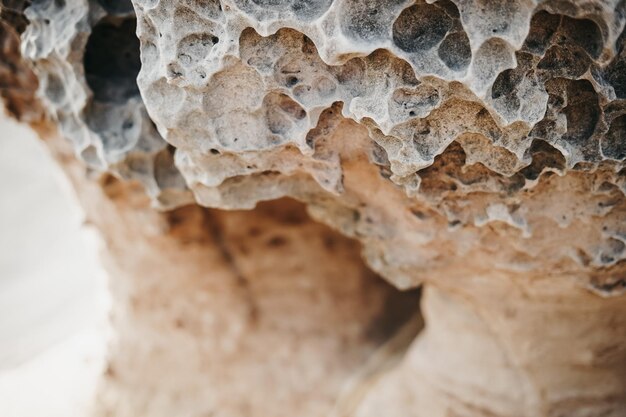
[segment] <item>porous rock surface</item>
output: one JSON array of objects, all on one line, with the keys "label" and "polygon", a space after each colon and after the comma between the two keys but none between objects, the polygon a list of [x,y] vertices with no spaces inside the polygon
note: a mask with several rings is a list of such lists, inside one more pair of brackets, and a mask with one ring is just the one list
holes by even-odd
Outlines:
[{"label": "porous rock surface", "polygon": [[624,2],[507,2],[307,1],[139,1],[134,2],[69,0],[64,2],[37,2],[25,11],[30,24],[23,36],[23,54],[34,62],[45,101],[82,158],[94,167],[141,180],[160,206],[171,207],[191,201],[188,186],[199,204],[221,208],[252,208],[257,202],[290,195],[309,203],[314,215],[364,242],[367,261],[378,271],[401,287],[413,286],[452,262],[440,257],[442,246],[456,254],[454,262],[466,265],[488,246],[499,249],[490,255],[492,264],[509,270],[578,270],[611,269],[625,257],[624,217],[625,104]]},{"label": "porous rock surface", "polygon": [[626,4],[623,0],[573,1],[219,0],[99,0],[36,1],[24,11],[29,24],[22,36],[22,52],[39,78],[42,101],[79,156],[95,170],[140,181],[157,206],[168,209],[191,202],[220,209],[250,209],[261,201],[288,196],[303,201],[316,219],[361,242],[366,263],[401,290],[426,284],[423,308],[429,325],[398,366],[350,408],[355,415],[478,416],[623,416],[626,411],[626,301],[626,168]]}]

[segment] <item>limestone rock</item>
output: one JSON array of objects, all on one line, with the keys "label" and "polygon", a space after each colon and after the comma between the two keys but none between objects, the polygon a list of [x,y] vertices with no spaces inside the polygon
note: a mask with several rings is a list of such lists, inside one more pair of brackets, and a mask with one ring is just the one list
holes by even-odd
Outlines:
[{"label": "limestone rock", "polygon": [[[313,214],[363,242],[371,266],[401,287],[417,285],[427,273],[433,280],[452,260],[441,257],[441,246],[456,254],[454,264],[469,265],[490,246],[499,248],[490,262],[508,270],[562,270],[568,273],[613,267],[626,256],[623,226],[625,98],[622,71],[624,63],[624,4],[619,2],[538,3],[408,2],[346,1],[276,2],[232,1],[135,1],[134,8],[125,1],[97,2],[71,0],[66,3],[38,2],[25,11],[30,24],[24,35],[23,54],[35,63],[45,101],[84,160],[96,168],[110,170],[128,178],[139,178],[159,204],[172,207],[189,201],[188,186],[199,204],[222,208],[251,208],[259,201],[289,196],[308,202]],[[383,219],[393,212],[394,222]],[[585,235],[583,243],[572,236]]]},{"label": "limestone rock", "polygon": [[411,347],[402,363],[363,391],[355,390],[340,415],[619,417],[626,415],[626,260],[626,3],[622,0],[593,1],[381,0],[132,0],[41,0],[24,10],[28,24],[22,36],[22,52],[39,78],[39,98],[80,157],[97,172],[140,181],[155,205],[168,210],[191,202],[218,209],[251,209],[260,202],[289,196],[305,203],[312,216],[360,242],[366,263],[401,290],[424,285],[427,328]]},{"label": "limestone rock", "polygon": [[23,35],[22,54],[34,63],[34,71],[38,75],[40,95],[63,135],[72,141],[77,154],[93,168],[99,171],[109,170],[124,178],[141,181],[157,205],[165,208],[192,202],[184,182],[173,165],[172,149],[161,137],[145,109],[135,79],[140,68],[139,43],[135,35],[135,21],[131,4],[112,4],[71,0],[67,2],[50,1],[36,2],[24,12],[30,24]]}]

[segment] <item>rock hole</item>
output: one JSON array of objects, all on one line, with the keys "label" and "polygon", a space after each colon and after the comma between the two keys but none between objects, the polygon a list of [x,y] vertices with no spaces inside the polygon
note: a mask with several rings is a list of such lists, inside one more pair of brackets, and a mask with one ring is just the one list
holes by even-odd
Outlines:
[{"label": "rock hole", "polygon": [[529,33],[524,44],[524,48],[535,54],[542,55],[544,54],[550,42],[559,25],[561,18],[560,16],[548,13],[544,11],[541,11],[532,16]]},{"label": "rock hole", "polygon": [[100,5],[104,8],[107,13],[118,16],[121,15],[126,15],[134,13],[132,2],[129,0],[97,0]]},{"label": "rock hole", "polygon": [[558,45],[554,45],[549,48],[537,66],[538,69],[549,71],[545,78],[563,77],[575,79],[583,75],[587,70],[591,64],[591,60],[587,54],[580,48],[570,44],[565,46]]},{"label": "rock hole", "polygon": [[563,138],[567,142],[577,145],[582,145],[591,137],[594,132],[601,113],[598,97],[591,83],[586,80],[576,80],[569,83],[567,87],[567,105],[562,112],[566,115],[567,123],[567,131]]},{"label": "rock hole", "polygon": [[440,45],[438,51],[438,55],[447,67],[455,71],[459,71],[464,69],[469,65],[472,56],[469,39],[464,31],[449,33]]},{"label": "rock hole", "polygon": [[599,58],[603,48],[603,39],[601,31],[595,22],[587,19],[575,19],[567,16],[563,16],[560,31],[562,34],[564,42],[576,44],[585,50],[589,55],[595,59]]},{"label": "rock hole", "polygon": [[139,95],[136,79],[141,67],[140,56],[140,43],[135,34],[136,21],[134,17],[122,19],[105,18],[95,26],[88,40],[85,52],[84,65],[86,80],[94,95],[94,100],[104,102],[123,103],[131,97]]},{"label": "rock hole", "polygon": [[418,4],[404,9],[393,25],[393,39],[395,44],[401,49],[406,52],[415,52],[428,50],[434,47],[442,41],[452,26],[452,19],[441,8],[428,4]]},{"label": "rock hole", "polygon": [[521,170],[521,174],[526,178],[534,181],[540,176],[545,169],[550,168],[561,171],[565,166],[565,158],[558,150],[543,140],[537,139],[532,142],[529,152],[533,158],[531,164]]},{"label": "rock hole", "polygon": [[613,60],[607,67],[605,73],[605,78],[612,86],[618,99],[622,99],[626,98],[626,29],[624,29],[616,43],[616,48],[618,52],[616,56]]},{"label": "rock hole", "polygon": [[626,115],[623,115],[616,118],[611,122],[609,130],[601,139],[601,148],[604,156],[616,160],[622,160],[626,159]]}]

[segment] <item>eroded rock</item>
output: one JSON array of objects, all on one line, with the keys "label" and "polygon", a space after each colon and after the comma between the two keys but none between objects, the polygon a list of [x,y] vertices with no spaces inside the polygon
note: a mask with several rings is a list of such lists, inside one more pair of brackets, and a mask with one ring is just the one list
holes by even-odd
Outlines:
[{"label": "eroded rock", "polygon": [[[400,289],[428,286],[425,311],[434,318],[402,362],[381,381],[339,402],[346,415],[410,415],[421,416],[622,416],[626,411],[626,348],[623,342],[626,332],[624,295],[626,267],[626,108],[624,79],[626,6],[623,1],[360,1],[155,0],[109,1],[38,1],[25,10],[28,25],[22,37],[22,51],[39,78],[39,97],[79,156],[96,171],[140,181],[155,204],[166,210],[192,202],[219,209],[252,209],[258,202],[289,196],[304,202],[312,216],[360,242],[366,263]],[[450,346],[458,346],[467,368],[459,376]],[[438,350],[445,361],[428,361]],[[481,368],[481,351],[490,356]]]}]

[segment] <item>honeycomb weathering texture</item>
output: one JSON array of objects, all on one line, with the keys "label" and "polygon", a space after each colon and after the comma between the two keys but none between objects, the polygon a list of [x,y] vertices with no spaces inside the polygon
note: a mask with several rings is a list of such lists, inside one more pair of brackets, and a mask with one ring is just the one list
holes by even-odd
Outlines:
[{"label": "honeycomb weathering texture", "polygon": [[[588,276],[590,271],[606,271],[604,280],[583,283],[603,293],[623,290],[620,262],[625,256],[625,221],[626,95],[624,35],[625,2],[607,2],[374,1],[137,0],[131,5],[123,1],[38,1],[25,11],[30,23],[23,37],[23,54],[35,63],[45,101],[82,158],[93,166],[142,181],[157,204],[168,208],[191,201],[188,186],[199,204],[221,208],[251,208],[259,201],[290,195],[308,203],[312,214],[364,243],[364,253],[372,267],[403,288],[463,266],[484,265],[484,255],[493,267],[526,273],[547,271]],[[456,253],[453,261],[441,253]]]},{"label": "honeycomb weathering texture", "polygon": [[191,199],[182,179],[173,165],[172,150],[162,138],[147,114],[136,83],[136,77],[140,68],[139,43],[135,35],[136,25],[132,5],[113,2],[91,3],[72,0],[66,1],[37,1],[25,10],[25,16],[30,23],[23,35],[22,54],[34,63],[34,70],[39,79],[40,96],[55,120],[64,136],[71,140],[76,151],[84,161],[97,170],[109,170],[127,179],[140,180],[158,205],[164,207],[188,203]]},{"label": "honeycomb weathering texture", "polygon": [[[0,67],[0,82],[25,87],[2,92],[10,111],[22,118],[33,100],[33,74],[10,69],[31,66],[39,82],[39,97],[50,117],[91,171],[86,175],[64,153],[59,157],[82,193],[83,203],[107,239],[118,315],[113,318],[120,344],[113,348],[101,398],[103,415],[283,416],[392,417],[621,417],[626,415],[626,96],[626,1],[586,1],[206,0],[38,0],[27,6],[24,0],[11,0],[16,19],[2,17],[22,34],[19,58],[16,33],[0,32],[9,64]],[[262,204],[253,211],[229,213],[202,208],[251,209],[260,202],[288,196],[302,201],[312,216],[358,241],[367,264],[401,290],[424,284],[420,305],[426,325],[421,333],[386,335],[380,348],[364,332],[371,321],[390,312],[383,301],[391,291],[370,281],[354,254],[359,245],[344,239],[340,251],[328,231],[308,220],[294,221],[288,200]],[[115,181],[114,176],[139,182],[161,214],[148,208],[136,182]],[[87,176],[100,177],[100,187],[88,185]]]}]

